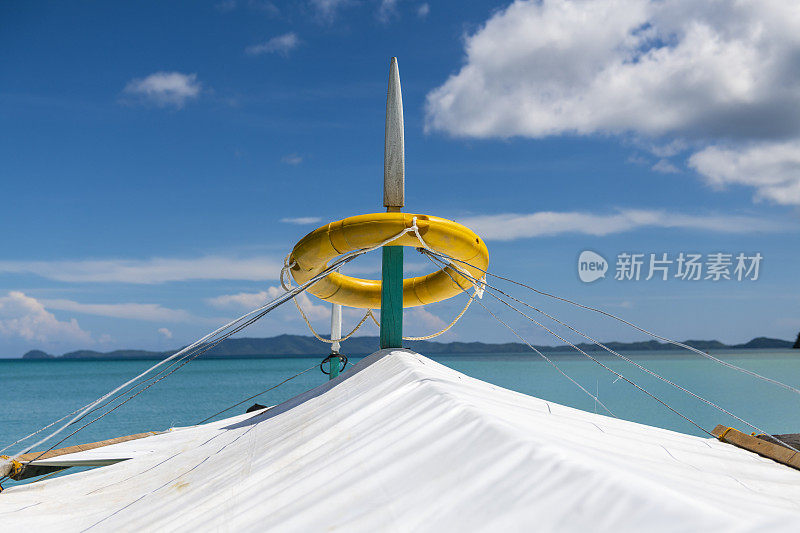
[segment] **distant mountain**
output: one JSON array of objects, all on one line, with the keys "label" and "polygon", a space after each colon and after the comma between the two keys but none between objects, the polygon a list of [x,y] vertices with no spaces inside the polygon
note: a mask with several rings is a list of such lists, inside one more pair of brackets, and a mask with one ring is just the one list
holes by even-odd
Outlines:
[{"label": "distant mountain", "polygon": [[[328,352],[330,346],[310,336],[281,335],[268,338],[236,338],[228,339],[203,354],[202,358],[235,357],[280,357],[304,355],[319,355]],[[519,343],[494,344],[478,342],[456,342],[444,343],[429,341],[410,341],[405,343],[406,347],[427,355],[510,353],[523,353],[532,351],[527,345]],[[78,350],[58,356],[51,355],[39,350],[32,350],[23,355],[23,359],[83,359],[161,359],[176,351],[158,352],[138,350],[118,350],[110,352],[101,352],[89,350]],[[793,342],[763,337],[758,337],[744,344],[727,345],[715,340],[688,340],[683,343],[704,351],[731,349],[792,349]],[[352,337],[343,343],[343,353],[354,355],[370,354],[379,348],[379,336]],[[652,340],[626,343],[611,341],[604,344],[615,351],[656,351],[677,349],[673,345]],[[556,346],[538,346],[535,348],[549,352],[570,352],[572,348],[566,345]],[[576,346],[585,351],[603,351],[595,344],[581,343]]]},{"label": "distant mountain", "polygon": [[140,350],[118,350],[110,352],[100,352],[89,350],[80,350],[69,352],[62,355],[61,358],[66,359],[94,359],[99,358],[122,359],[153,359],[165,357],[167,354],[160,352],[156,352]]},{"label": "distant mountain", "polygon": [[746,343],[732,346],[735,349],[768,349],[772,348],[789,349],[793,347],[793,343],[790,341],[786,341],[764,337],[757,337]]},{"label": "distant mountain", "polygon": [[25,359],[51,359],[55,357],[55,356],[46,353],[40,350],[32,350],[28,352],[22,357]]}]

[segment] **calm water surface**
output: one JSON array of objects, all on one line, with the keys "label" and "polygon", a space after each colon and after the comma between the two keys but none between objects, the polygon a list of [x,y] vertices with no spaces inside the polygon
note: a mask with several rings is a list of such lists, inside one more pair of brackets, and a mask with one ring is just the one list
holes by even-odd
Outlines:
[{"label": "calm water surface", "polygon": [[[279,359],[196,360],[59,446],[93,441],[140,432],[194,424],[228,406],[277,383],[297,372],[316,364],[320,358],[295,357]],[[0,359],[0,406],[0,448],[102,395],[154,363],[150,361],[29,361]],[[772,433],[800,432],[800,395],[725,368],[691,353],[650,352],[626,354],[641,364],[722,406]],[[439,362],[471,376],[517,391],[589,411],[603,412],[591,399],[536,355],[508,354],[474,355],[437,357]],[[569,355],[555,355],[554,359],[563,370],[599,397],[618,417],[696,435],[703,433],[629,385],[587,359]],[[601,360],[654,393],[710,430],[718,423],[735,426],[748,432],[752,430],[679,391],[673,389],[625,362],[599,355]],[[800,388],[800,351],[743,351],[714,353],[717,357]],[[316,369],[256,399],[261,404],[276,404],[324,382],[327,378]],[[241,413],[253,402],[249,402],[223,415],[230,416]]]}]

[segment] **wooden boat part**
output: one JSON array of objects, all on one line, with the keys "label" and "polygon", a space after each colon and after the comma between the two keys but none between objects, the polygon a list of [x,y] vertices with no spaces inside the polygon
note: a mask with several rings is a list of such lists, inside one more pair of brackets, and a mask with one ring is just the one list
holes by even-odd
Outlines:
[{"label": "wooden boat part", "polygon": [[731,427],[718,425],[711,431],[720,441],[729,443],[780,463],[796,469],[800,469],[800,454],[784,446],[770,442],[756,436],[746,434]]},{"label": "wooden boat part", "polygon": [[99,458],[95,457],[86,459],[82,458],[71,459],[66,457],[67,455],[108,446],[124,442],[140,439],[158,434],[160,432],[145,432],[91,443],[75,445],[48,451],[43,454],[39,452],[31,452],[21,455],[16,459],[23,465],[21,470],[8,476],[15,480],[21,480],[42,475],[73,466],[105,466],[132,458],[124,456]]}]

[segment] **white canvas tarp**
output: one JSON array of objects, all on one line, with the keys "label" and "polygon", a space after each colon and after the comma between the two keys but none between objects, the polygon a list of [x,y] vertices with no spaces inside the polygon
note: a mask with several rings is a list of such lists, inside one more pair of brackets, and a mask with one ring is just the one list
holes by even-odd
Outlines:
[{"label": "white canvas tarp", "polygon": [[697,531],[708,528],[723,531],[800,531],[800,472],[724,443],[588,413],[507,390],[476,380],[414,353],[398,349],[376,353],[339,378],[269,410],[75,454],[71,458],[131,458],[112,465],[9,489],[0,494],[0,530],[5,531],[196,531],[593,531]]}]

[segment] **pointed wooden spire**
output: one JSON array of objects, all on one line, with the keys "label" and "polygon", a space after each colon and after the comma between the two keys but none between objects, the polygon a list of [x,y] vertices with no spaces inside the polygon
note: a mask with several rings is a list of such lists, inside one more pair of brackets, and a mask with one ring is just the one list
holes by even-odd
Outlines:
[{"label": "pointed wooden spire", "polygon": [[404,206],[404,131],[402,98],[398,66],[396,57],[391,57],[386,109],[385,142],[384,169],[384,206],[391,210],[397,210]]}]

